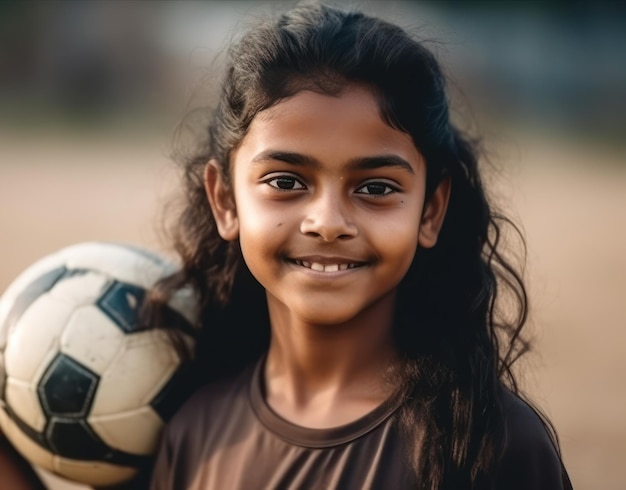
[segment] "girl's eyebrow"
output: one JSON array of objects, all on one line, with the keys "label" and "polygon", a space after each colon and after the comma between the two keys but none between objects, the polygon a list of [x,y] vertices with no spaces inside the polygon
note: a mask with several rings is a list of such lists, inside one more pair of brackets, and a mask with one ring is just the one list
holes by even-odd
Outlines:
[{"label": "girl's eyebrow", "polygon": [[270,160],[275,160],[298,166],[306,166],[316,168],[321,167],[320,163],[314,158],[310,156],[298,153],[278,150],[269,149],[261,152],[252,159],[252,163],[261,163]]},{"label": "girl's eyebrow", "polygon": [[352,168],[362,170],[375,169],[387,167],[394,167],[406,170],[412,174],[416,174],[411,164],[403,158],[392,154],[387,155],[383,155],[367,157],[357,158],[353,160],[349,163],[349,167]]},{"label": "girl's eyebrow", "polygon": [[[410,163],[400,156],[392,154],[390,154],[372,156],[355,158],[349,161],[347,167],[351,170],[369,170],[388,167],[394,167],[403,169],[414,175],[415,171]],[[304,166],[311,167],[316,169],[321,168],[320,162],[311,156],[294,152],[282,151],[269,149],[258,154],[252,159],[252,163],[260,163],[269,160],[276,160],[296,166]]]}]

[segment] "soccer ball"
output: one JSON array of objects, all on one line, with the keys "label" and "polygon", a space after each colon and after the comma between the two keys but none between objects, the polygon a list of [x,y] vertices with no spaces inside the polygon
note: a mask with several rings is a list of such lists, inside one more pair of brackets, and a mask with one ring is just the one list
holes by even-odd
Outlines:
[{"label": "soccer ball", "polygon": [[168,304],[166,325],[141,325],[138,314],[146,291],[159,279],[175,271],[175,266],[156,255],[137,247],[109,243],[89,242],[68,247],[38,261],[22,273],[9,287],[0,299],[0,428],[18,451],[30,462],[71,480],[96,486],[120,483],[133,477],[155,452],[163,425],[184,399],[186,364],[165,330],[179,329],[182,345],[192,349],[197,310],[193,296],[189,291],[181,291]]}]

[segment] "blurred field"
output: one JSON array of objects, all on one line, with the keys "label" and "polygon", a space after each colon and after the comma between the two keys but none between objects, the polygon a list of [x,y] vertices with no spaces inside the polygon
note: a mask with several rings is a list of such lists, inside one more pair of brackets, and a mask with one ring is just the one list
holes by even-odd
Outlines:
[{"label": "blurred field", "polygon": [[[550,415],[560,434],[565,462],[577,490],[620,490],[626,480],[626,392],[624,388],[626,331],[626,167],[621,154],[569,143],[560,145],[556,140],[518,135],[499,148],[493,160],[506,159],[492,183],[496,198],[524,228],[528,243],[528,273],[532,305],[532,324],[537,349],[524,361],[525,385],[533,398]],[[26,137],[0,137],[0,217],[2,264],[0,271],[0,290],[33,261],[66,245],[88,240],[125,241],[160,249],[156,228],[158,213],[173,184],[174,174],[161,139],[110,139],[42,134]],[[74,488],[50,479],[51,488]]]}]

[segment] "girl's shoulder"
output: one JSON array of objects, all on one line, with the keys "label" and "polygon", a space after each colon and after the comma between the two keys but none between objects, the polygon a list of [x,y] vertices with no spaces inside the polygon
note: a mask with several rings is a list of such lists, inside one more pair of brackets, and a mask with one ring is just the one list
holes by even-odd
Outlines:
[{"label": "girl's shoulder", "polygon": [[241,370],[218,381],[208,383],[201,386],[189,397],[177,411],[167,425],[166,432],[170,437],[181,438],[189,435],[189,433],[195,434],[202,433],[204,429],[208,429],[217,421],[227,420],[232,418],[237,406],[241,406],[246,403],[248,395],[250,381],[255,365],[253,364]]},{"label": "girl's shoulder", "polygon": [[190,488],[194,476],[203,463],[203,459],[210,449],[216,447],[218,435],[230,437],[235,440],[241,435],[242,428],[240,421],[245,419],[248,403],[249,382],[254,365],[222,380],[201,386],[183,404],[168,423],[161,438],[159,451],[152,467],[151,482],[151,489]]},{"label": "girl's shoulder", "polygon": [[504,488],[513,490],[530,488],[539,490],[558,489],[572,490],[572,486],[562,461],[559,450],[550,434],[548,426],[534,408],[518,396],[505,389],[504,406],[505,426],[503,452],[496,474],[496,488]]}]

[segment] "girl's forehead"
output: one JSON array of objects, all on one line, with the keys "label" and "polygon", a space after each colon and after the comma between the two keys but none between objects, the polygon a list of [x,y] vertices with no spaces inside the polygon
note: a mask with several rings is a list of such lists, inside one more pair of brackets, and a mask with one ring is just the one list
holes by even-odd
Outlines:
[{"label": "girl's forehead", "polygon": [[302,90],[293,95],[282,100],[260,112],[253,118],[246,137],[254,133],[275,139],[284,139],[296,136],[306,139],[320,136],[325,132],[329,140],[335,140],[337,135],[361,137],[366,133],[373,144],[385,140],[400,140],[413,146],[413,141],[410,135],[391,126],[383,119],[378,101],[372,91],[359,85],[350,85],[334,95],[311,90]]},{"label": "girl's forehead", "polygon": [[336,93],[331,94],[311,89],[303,89],[288,97],[283,98],[268,108],[258,113],[253,120],[257,119],[263,121],[271,120],[277,117],[304,112],[311,116],[317,115],[322,116],[330,114],[338,115],[337,109],[355,108],[370,116],[380,116],[380,107],[377,100],[372,91],[359,85],[352,84],[345,87]]},{"label": "girl's forehead", "polygon": [[383,120],[377,98],[370,90],[359,86],[349,86],[340,93],[331,95],[309,90],[303,90],[258,113],[253,120],[246,135],[237,149],[239,155],[245,154],[245,160],[255,159],[257,155],[275,151],[287,151],[308,155],[320,161],[345,161],[357,158],[394,154],[405,160],[421,163],[422,157],[409,134],[396,129]]}]

